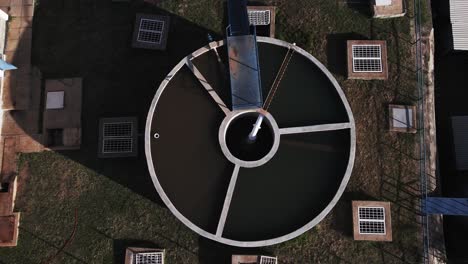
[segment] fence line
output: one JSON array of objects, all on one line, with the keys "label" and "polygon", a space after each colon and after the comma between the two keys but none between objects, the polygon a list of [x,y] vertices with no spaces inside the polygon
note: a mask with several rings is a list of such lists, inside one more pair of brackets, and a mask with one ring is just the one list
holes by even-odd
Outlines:
[{"label": "fence line", "polygon": [[[425,135],[425,122],[424,113],[425,95],[424,91],[425,87],[423,61],[421,25],[421,18],[422,14],[421,5],[421,0],[414,0],[413,14],[415,35],[415,55],[417,86],[419,100],[417,104],[417,110],[419,114],[419,131],[418,129],[419,137],[419,161],[421,196],[420,203],[421,208],[424,208],[428,192],[427,187],[426,166],[427,162]],[[430,240],[428,216],[423,213],[421,215],[421,223],[423,231],[423,263],[429,263],[429,254]]]}]

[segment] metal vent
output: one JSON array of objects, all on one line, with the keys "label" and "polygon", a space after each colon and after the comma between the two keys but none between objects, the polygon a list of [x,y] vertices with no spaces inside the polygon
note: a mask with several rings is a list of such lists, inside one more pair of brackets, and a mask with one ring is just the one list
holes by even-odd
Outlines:
[{"label": "metal vent", "polygon": [[385,211],[383,207],[358,207],[359,233],[362,234],[386,234],[385,225]]},{"label": "metal vent", "polygon": [[353,72],[382,72],[382,54],[380,45],[352,45],[353,63]]},{"label": "metal vent", "polygon": [[271,15],[270,10],[248,10],[248,15],[250,24],[253,25],[257,26],[258,25],[268,25],[272,22],[270,21]]},{"label": "metal vent", "polygon": [[136,156],[137,152],[137,131],[136,133],[137,125],[136,118],[106,118],[100,120],[100,126],[99,153],[100,157],[113,157]]},{"label": "metal vent", "polygon": [[136,253],[134,256],[134,262],[132,263],[139,264],[163,264],[164,262],[164,253],[162,252],[145,252],[141,253]]},{"label": "metal vent", "polygon": [[259,264],[277,264],[277,259],[276,257],[262,256],[261,255]]},{"label": "metal vent", "polygon": [[139,30],[138,34],[137,41],[147,43],[156,44],[160,44],[161,42],[163,32],[164,28],[164,21],[160,20],[150,19],[141,19],[140,22]]}]

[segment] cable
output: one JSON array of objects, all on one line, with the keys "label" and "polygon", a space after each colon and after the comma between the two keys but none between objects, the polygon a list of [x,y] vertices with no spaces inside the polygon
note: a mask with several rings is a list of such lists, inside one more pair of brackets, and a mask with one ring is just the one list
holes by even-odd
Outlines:
[{"label": "cable", "polygon": [[77,209],[75,208],[74,226],[72,232],[69,237],[58,251],[53,255],[47,259],[43,261],[42,261],[39,263],[45,264],[49,263],[61,253],[74,239],[76,233],[78,221]]},{"label": "cable", "polygon": [[293,48],[292,50],[290,45],[286,54],[275,78],[273,82],[267,97],[264,103],[263,108],[267,112],[275,95],[283,78],[287,68],[295,51]]}]

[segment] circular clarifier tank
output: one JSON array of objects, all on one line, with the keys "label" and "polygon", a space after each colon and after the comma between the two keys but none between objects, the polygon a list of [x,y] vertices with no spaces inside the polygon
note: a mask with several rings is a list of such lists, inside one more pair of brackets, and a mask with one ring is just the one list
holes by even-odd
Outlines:
[{"label": "circular clarifier tank", "polygon": [[[177,218],[194,231],[203,236],[228,245],[250,247],[271,245],[291,239],[309,230],[323,219],[332,209],[342,194],[350,177],[354,162],[355,148],[355,124],[349,105],[338,83],[323,65],[312,56],[297,46],[275,39],[258,37],[258,46],[263,98],[267,97],[275,79],[281,79],[268,109],[249,109],[232,111],[227,52],[223,41],[211,43],[183,59],[168,75],[158,89],[150,109],[146,125],[145,147],[149,170],[157,191],[164,202]],[[264,117],[255,140],[249,140],[249,134],[260,115]],[[288,51],[293,54],[284,73],[278,76],[278,72]]]}]

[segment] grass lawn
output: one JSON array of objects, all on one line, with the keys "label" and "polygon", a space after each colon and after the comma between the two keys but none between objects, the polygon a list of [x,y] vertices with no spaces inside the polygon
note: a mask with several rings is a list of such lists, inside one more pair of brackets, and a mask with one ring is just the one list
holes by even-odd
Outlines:
[{"label": "grass lawn", "polygon": [[[421,261],[421,233],[417,215],[419,180],[416,135],[389,133],[387,126],[387,106],[391,103],[414,104],[416,99],[413,47],[411,43],[411,19],[407,17],[385,20],[371,20],[361,5],[349,6],[341,1],[296,0],[260,1],[277,6],[277,38],[292,42],[308,51],[328,67],[340,83],[350,103],[356,121],[357,137],[356,163],[348,186],[340,202],[322,222],[310,231],[293,240],[267,248],[243,249],[224,246],[200,237],[180,223],[161,202],[150,180],[142,150],[138,158],[97,160],[98,121],[99,117],[138,116],[142,132],[150,103],[159,84],[172,67],[184,56],[207,43],[207,32],[219,39],[224,35],[224,6],[222,1],[208,0],[187,1],[183,0],[134,2],[115,4],[104,0],[44,1],[37,3],[34,24],[33,63],[41,69],[45,78],[82,76],[83,80],[83,142],[81,150],[73,152],[25,154],[19,156],[20,186],[15,210],[21,212],[20,238],[17,248],[0,248],[0,263],[45,263],[52,257],[51,263],[123,263],[124,247],[141,245],[167,249],[167,263],[229,263],[231,253],[260,253],[277,255],[282,263],[412,263]],[[389,61],[389,79],[385,81],[369,81],[347,80],[345,76],[345,44],[347,39],[381,39],[387,41]],[[392,201],[393,243],[355,242],[352,237],[351,201],[357,199]],[[131,49],[130,43],[134,17],[137,12],[172,14],[167,52]],[[77,211],[77,230],[70,243],[57,255],[73,231]]]}]

